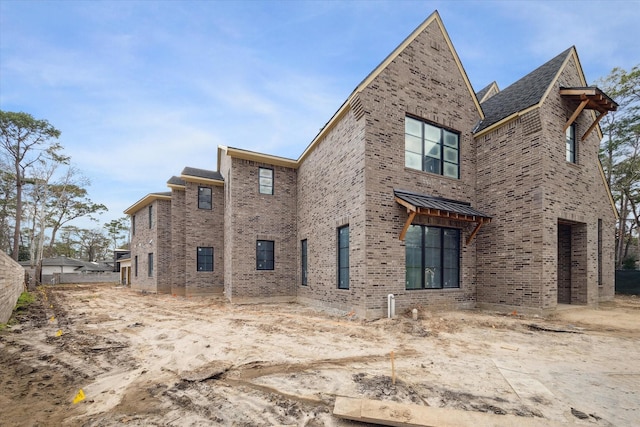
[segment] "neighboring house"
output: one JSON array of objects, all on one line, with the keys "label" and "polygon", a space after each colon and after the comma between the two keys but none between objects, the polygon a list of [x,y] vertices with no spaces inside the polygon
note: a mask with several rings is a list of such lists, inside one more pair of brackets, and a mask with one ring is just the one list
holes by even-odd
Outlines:
[{"label": "neighboring house", "polygon": [[[362,81],[297,160],[228,147],[219,147],[217,172],[188,168],[168,181],[171,193],[151,193],[124,212],[132,217],[131,255],[145,274],[132,275],[132,288],[187,295],[223,292],[231,302],[296,301],[354,312],[365,318],[379,317],[386,313],[389,293],[394,295],[398,312],[416,306],[462,308],[478,307],[542,311],[554,309],[559,303],[594,304],[614,296],[614,227],[617,214],[598,159],[600,132],[596,122],[617,105],[597,88],[587,87],[576,50],[570,48],[501,92],[494,82],[476,95],[437,12],[433,14]],[[148,256],[158,260],[152,272],[144,263]],[[147,218],[152,211],[158,219],[157,225]]]},{"label": "neighboring house", "polygon": [[[113,267],[106,263],[102,262],[88,262],[64,256],[59,256],[50,258],[43,258],[41,264],[40,281],[44,284],[49,284],[54,282],[54,275],[78,275],[90,273],[103,273],[112,271]],[[31,271],[29,261],[23,261],[19,263],[32,274],[35,274],[35,271]]]}]

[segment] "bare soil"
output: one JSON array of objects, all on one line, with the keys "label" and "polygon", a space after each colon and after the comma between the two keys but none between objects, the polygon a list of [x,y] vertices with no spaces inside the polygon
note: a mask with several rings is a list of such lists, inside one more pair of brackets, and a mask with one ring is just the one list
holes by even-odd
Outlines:
[{"label": "bare soil", "polygon": [[[640,426],[640,297],[618,297],[595,308],[577,307],[564,308],[547,318],[512,313],[508,315],[476,311],[433,312],[419,309],[419,321],[413,321],[408,313],[395,318],[366,322],[350,314],[331,313],[296,304],[228,305],[220,298],[187,298],[140,293],[111,285],[82,284],[39,288],[37,301],[26,310],[16,313],[12,326],[0,332],[0,426],[150,426],[190,426],[213,425],[256,426],[346,426],[363,424],[333,418],[332,411],[336,396],[361,397],[439,407],[541,418],[570,424],[601,426]],[[395,367],[395,385],[389,356],[393,350]],[[86,399],[72,403],[81,389]]]}]

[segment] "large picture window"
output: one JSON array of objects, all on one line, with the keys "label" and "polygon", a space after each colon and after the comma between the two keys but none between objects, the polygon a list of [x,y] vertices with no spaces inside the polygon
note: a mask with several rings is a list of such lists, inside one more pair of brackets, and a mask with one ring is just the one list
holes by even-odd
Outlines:
[{"label": "large picture window", "polygon": [[212,187],[198,187],[198,209],[205,209],[212,210]]},{"label": "large picture window", "polygon": [[256,246],[256,266],[257,270],[274,270],[274,241],[264,240],[258,240]]},{"label": "large picture window", "polygon": [[576,136],[576,132],[575,124],[572,124],[567,128],[565,137],[566,141],[566,162],[577,163]]},{"label": "large picture window", "polygon": [[197,271],[214,271],[213,256],[214,250],[213,252],[213,247],[197,247]]},{"label": "large picture window", "polygon": [[349,225],[338,228],[338,289],[349,289]]},{"label": "large picture window", "polygon": [[407,231],[405,243],[406,277],[406,289],[427,289],[460,288],[460,231],[455,229],[418,225],[411,225]]},{"label": "large picture window", "polygon": [[459,165],[460,159],[459,134],[420,120],[406,116],[405,121],[405,167],[410,168],[459,179]]}]

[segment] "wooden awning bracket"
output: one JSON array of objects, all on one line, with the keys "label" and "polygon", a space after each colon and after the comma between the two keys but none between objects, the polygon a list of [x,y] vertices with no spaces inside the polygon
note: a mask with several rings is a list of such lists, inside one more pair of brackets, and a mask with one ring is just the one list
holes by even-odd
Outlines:
[{"label": "wooden awning bracket", "polygon": [[417,214],[417,211],[413,210],[414,211],[410,211],[408,208],[407,213],[408,211],[408,217],[404,225],[399,238],[402,241],[404,241],[407,232],[409,227],[412,223]]},{"label": "wooden awning bracket", "polygon": [[567,132],[566,131],[575,121],[581,112],[582,112],[589,102],[589,99],[584,99],[577,108],[567,122],[564,127],[563,132]]},{"label": "wooden awning bracket", "polygon": [[601,119],[610,111],[617,111],[618,105],[597,87],[579,87],[577,88],[560,88],[560,95],[564,98],[579,102],[579,104],[566,123],[563,130],[565,132],[577,119],[581,112],[585,109],[593,110],[599,113],[595,120],[581,138],[583,142],[588,136],[597,126]]},{"label": "wooden awning bracket", "polygon": [[596,127],[600,121],[607,113],[607,111],[605,111],[598,115],[598,116],[591,126],[589,128],[581,138],[581,141],[584,141],[588,136]]},{"label": "wooden awning bracket", "polygon": [[439,218],[451,219],[465,222],[474,223],[477,224],[465,241],[467,246],[471,243],[479,231],[482,225],[491,222],[491,218],[472,215],[463,214],[435,209],[416,207],[399,198],[395,198],[399,203],[406,208],[408,216],[404,224],[398,240],[404,241],[408,230],[417,215],[421,215]]}]

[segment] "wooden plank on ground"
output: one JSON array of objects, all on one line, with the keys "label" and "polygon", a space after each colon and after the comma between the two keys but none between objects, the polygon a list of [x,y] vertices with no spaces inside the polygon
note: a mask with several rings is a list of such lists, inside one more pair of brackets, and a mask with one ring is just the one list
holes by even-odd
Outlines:
[{"label": "wooden plank on ground", "polygon": [[508,427],[516,426],[523,427],[566,427],[566,423],[554,422],[546,419],[525,417],[513,415],[501,415],[470,411],[458,410],[399,403],[390,401],[381,401],[344,397],[337,397],[333,414],[339,418],[388,426],[409,427]]}]

